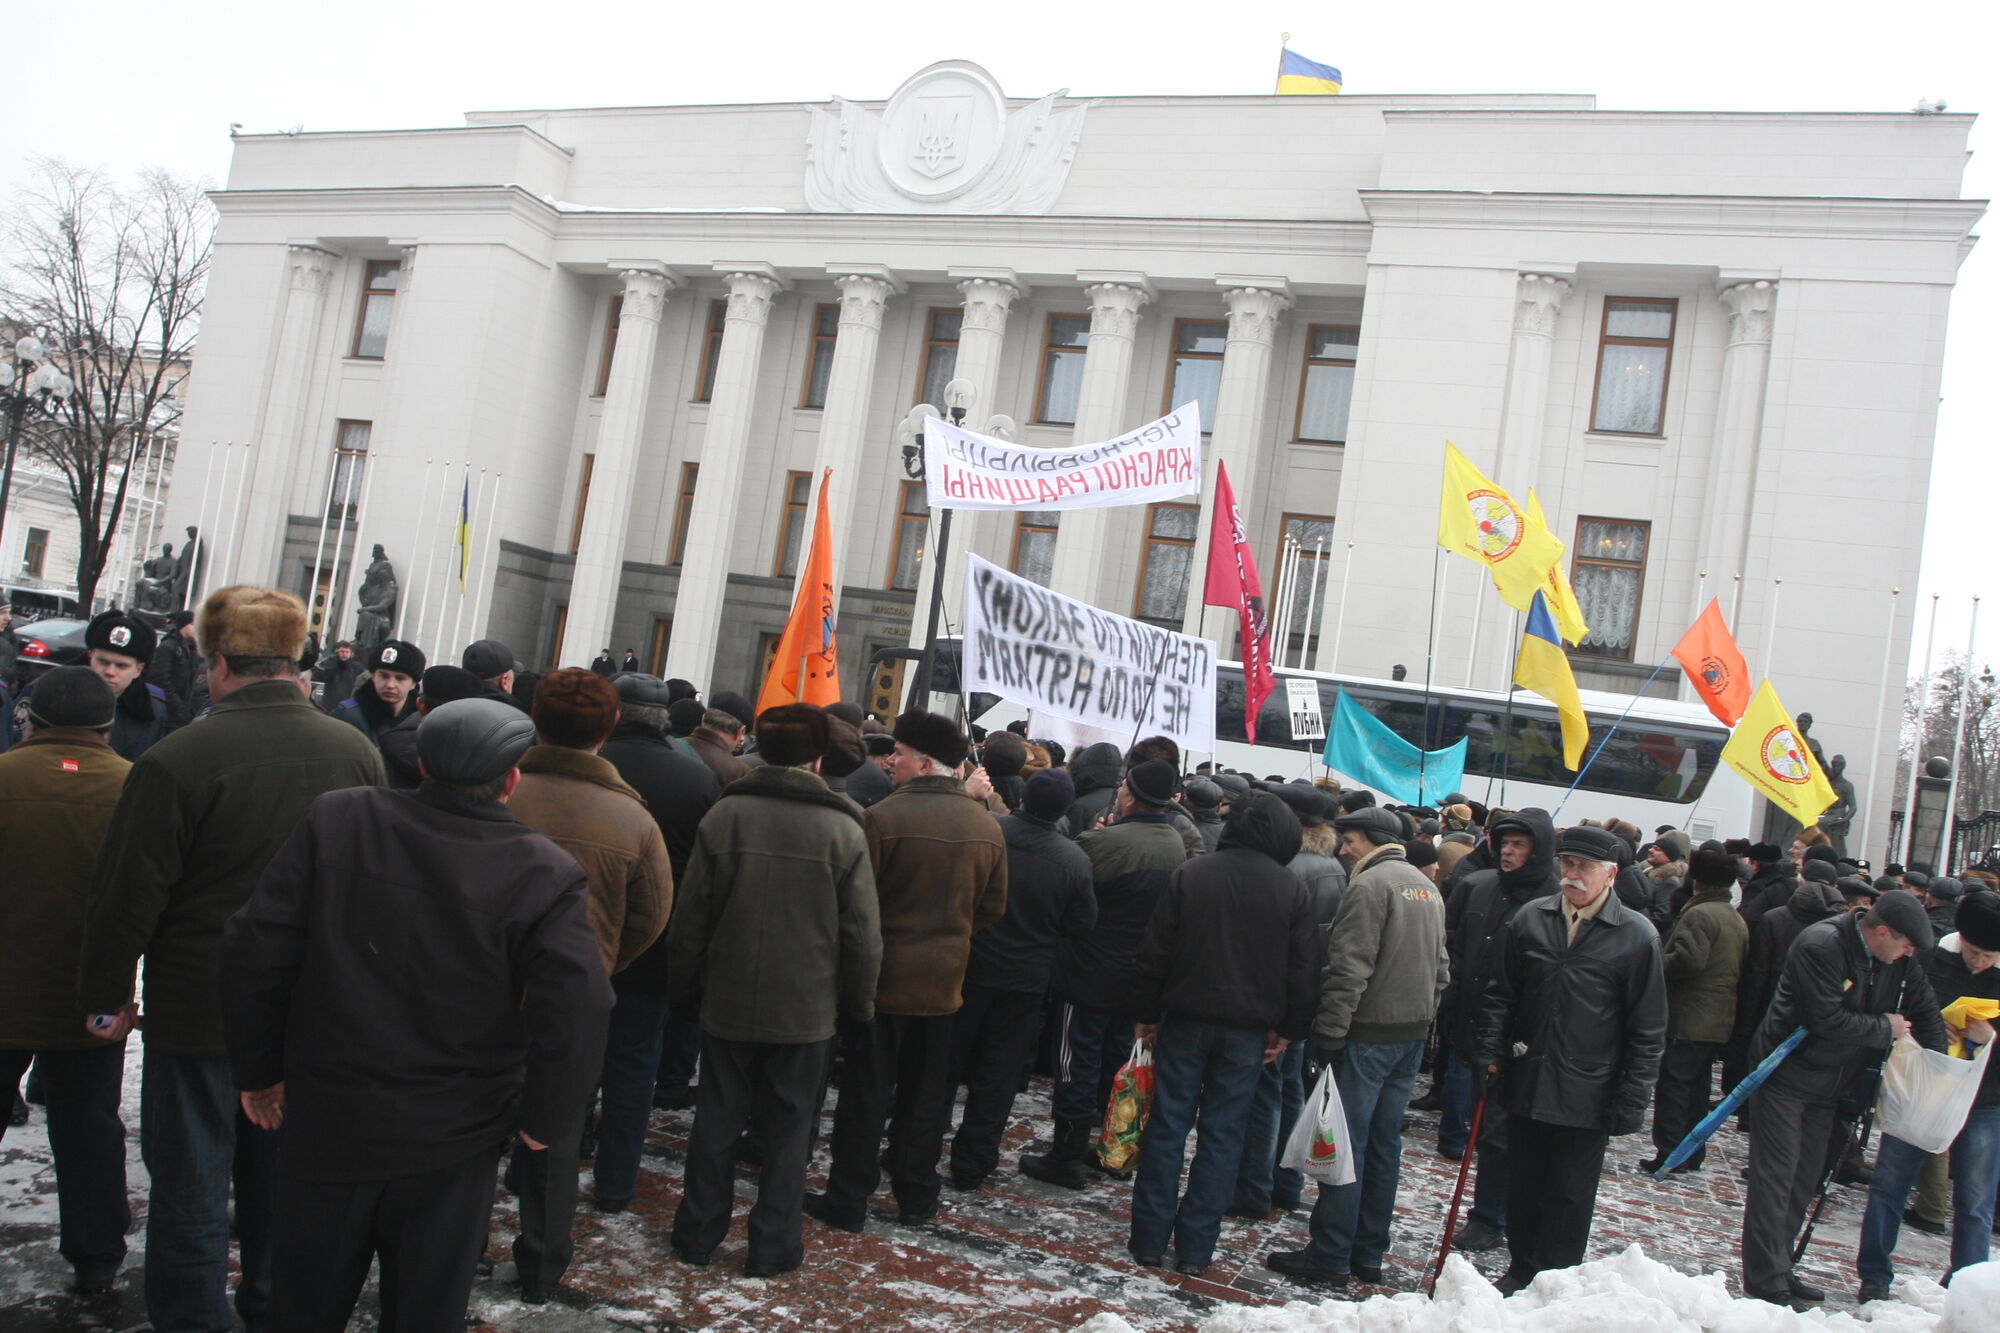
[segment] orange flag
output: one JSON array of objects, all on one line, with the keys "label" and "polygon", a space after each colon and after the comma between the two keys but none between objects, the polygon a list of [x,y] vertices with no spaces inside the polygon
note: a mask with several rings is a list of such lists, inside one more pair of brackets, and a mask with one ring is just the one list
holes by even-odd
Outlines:
[{"label": "orange flag", "polygon": [[1746,661],[1726,626],[1717,600],[1713,599],[1672,650],[1673,657],[1680,663],[1700,698],[1723,724],[1733,727],[1744,714],[1752,694]]},{"label": "orange flag", "polygon": [[816,509],[810,551],[798,583],[793,607],[756,705],[758,714],[772,707],[797,702],[823,706],[840,700],[835,626],[837,601],[832,581],[831,540],[828,494],[831,468],[824,471]]}]

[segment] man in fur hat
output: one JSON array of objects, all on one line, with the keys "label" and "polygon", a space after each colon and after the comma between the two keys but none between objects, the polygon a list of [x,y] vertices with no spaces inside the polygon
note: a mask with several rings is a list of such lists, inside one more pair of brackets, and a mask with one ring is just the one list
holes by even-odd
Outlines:
[{"label": "man in fur hat", "polygon": [[130,1031],[135,966],[146,961],[141,1146],[153,1181],[147,1223],[145,1286],[150,1321],[160,1329],[227,1328],[231,1184],[242,1249],[237,1311],[256,1327],[268,1305],[270,1174],[278,1135],[254,1128],[241,1112],[223,1037],[216,955],[223,922],[246,902],[266,866],[312,801],[325,792],[383,782],[381,758],[364,737],[317,712],[300,692],[296,677],[306,635],[306,609],[296,597],[277,590],[240,584],[210,593],[194,622],[214,704],[204,720],[165,737],[134,762],[96,864],[79,969],[78,1001],[88,1015],[116,1018],[91,1034],[114,1042]]},{"label": "man in fur hat", "polygon": [[392,638],[374,646],[368,656],[369,677],[356,686],[352,695],[333,710],[334,717],[358,729],[379,747],[382,736],[416,711],[415,694],[426,667],[425,655],[415,644]]}]

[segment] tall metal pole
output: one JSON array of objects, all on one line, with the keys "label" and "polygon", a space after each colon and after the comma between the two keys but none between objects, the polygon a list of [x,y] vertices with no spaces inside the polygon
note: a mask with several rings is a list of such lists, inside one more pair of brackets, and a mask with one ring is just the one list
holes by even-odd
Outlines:
[{"label": "tall metal pole", "polygon": [[1777,615],[1782,587],[1782,578],[1778,577],[1773,580],[1773,589],[1768,613],[1767,634],[1762,662],[1754,669],[1768,678],[1772,677],[1777,627]]},{"label": "tall metal pole", "polygon": [[449,472],[452,465],[449,459],[443,465],[442,483],[429,535],[430,539],[425,561],[422,594],[413,642],[420,644],[432,641],[426,634],[443,516],[443,505],[449,490]]},{"label": "tall metal pole", "polygon": [[[338,588],[339,596],[334,603],[337,624],[339,611],[347,595],[354,588],[353,565],[359,561],[369,503],[380,460],[373,450],[364,453],[364,476],[361,495],[356,507],[354,547],[348,555],[347,577]],[[339,556],[336,552],[336,578],[339,579]]]},{"label": "tall metal pole", "polygon": [[[319,531],[313,560],[308,573],[308,602],[319,593],[319,580],[325,549],[327,531],[332,519],[336,489],[341,469],[341,454],[336,450],[331,460]],[[323,648],[330,628],[325,615],[330,609],[332,579],[329,575],[326,593],[327,601],[321,604],[320,627]]]},{"label": "tall metal pole", "polygon": [[232,518],[227,552],[222,563],[229,566],[231,582],[237,581],[233,560],[238,552],[242,528],[242,497],[253,460],[254,443],[246,440],[242,463],[238,475],[235,496],[228,507]]},{"label": "tall metal pole", "polygon": [[[426,458],[423,484],[418,512],[420,519],[429,507],[434,468],[432,459]],[[398,604],[397,620],[391,632],[394,637],[404,638],[404,626],[409,618],[409,597],[399,597]],[[414,559],[411,560],[411,568],[414,573]],[[421,600],[418,613],[421,617]]]},{"label": "tall metal pole", "polygon": [[1354,541],[1347,541],[1343,567],[1340,604],[1336,614],[1336,628],[1331,657],[1326,664],[1326,668],[1329,672],[1338,671],[1341,645],[1344,628],[1344,618],[1348,597],[1349,579],[1351,572],[1352,555],[1355,545]]},{"label": "tall metal pole", "polygon": [[1904,799],[1904,820],[1902,841],[1892,860],[1900,860],[1907,864],[1915,835],[1915,795],[1919,771],[1923,763],[1924,719],[1930,692],[1930,677],[1939,605],[1939,594],[1934,593],[1923,667],[1919,679],[1919,696],[1911,758]]},{"label": "tall metal pole", "polygon": [[461,645],[467,598],[467,580],[472,571],[472,554],[470,549],[472,523],[483,507],[488,485],[488,470],[481,467],[480,474],[481,487],[472,497],[465,512],[466,526],[460,533],[460,592],[457,611],[454,617],[452,636],[445,646],[454,650]]},{"label": "tall metal pole", "polygon": [[[1881,684],[1868,757],[1868,785],[1872,789],[1876,775],[1873,771],[1873,764],[1879,762],[1883,720],[1886,714],[1891,673],[1894,628],[1901,590],[1899,586],[1892,588],[1888,617],[1883,636],[1884,651],[1880,672]],[[1864,796],[1860,801],[1860,826],[1859,835],[1854,845],[1862,855],[1868,855],[1872,825],[1872,801]],[[1894,767],[1891,763],[1892,791]]]},{"label": "tall metal pole", "polygon": [[1292,592],[1294,539],[1287,532],[1283,537],[1277,573],[1275,614],[1272,625],[1273,666],[1281,668],[1285,665],[1284,656],[1288,638]]},{"label": "tall metal pole", "polygon": [[486,553],[479,566],[487,572],[481,592],[475,602],[474,633],[482,633],[490,610],[492,592],[497,581],[497,515],[504,474],[496,470],[493,479],[492,497],[487,507],[487,535],[484,540]]},{"label": "tall metal pole", "polygon": [[212,535],[212,528],[220,523],[228,502],[228,489],[231,469],[236,458],[234,441],[224,441],[221,467],[216,492],[216,507],[207,527],[198,530],[198,540],[202,548],[201,585],[193,600],[198,604],[204,600],[213,587],[220,560],[220,554]]},{"label": "tall metal pole", "polygon": [[1937,873],[1948,874],[1954,868],[1956,845],[1954,825],[1957,818],[1957,798],[1960,781],[1959,771],[1965,738],[1969,690],[1974,667],[1977,624],[1981,598],[1975,594],[1972,600],[1972,612],[1966,652],[1962,661],[1951,763],[1950,785],[1948,789],[1944,831],[1945,863],[1935,868]]},{"label": "tall metal pole", "polygon": [[1305,632],[1302,643],[1299,665],[1302,669],[1309,668],[1312,660],[1311,649],[1318,620],[1319,594],[1325,551],[1325,536],[1320,536],[1315,543],[1313,564],[1309,567],[1308,600]]},{"label": "tall metal pole", "polygon": [[[218,478],[216,459],[217,441],[211,437],[209,453],[204,471],[204,487],[197,511],[196,536],[188,545],[194,550],[183,549],[181,559],[183,563],[195,560],[199,556],[205,555],[208,542],[208,510],[211,491]],[[189,565],[189,576],[186,582],[186,599],[191,605],[198,607],[204,589],[196,583],[197,576],[205,576],[205,571],[199,564]]]}]

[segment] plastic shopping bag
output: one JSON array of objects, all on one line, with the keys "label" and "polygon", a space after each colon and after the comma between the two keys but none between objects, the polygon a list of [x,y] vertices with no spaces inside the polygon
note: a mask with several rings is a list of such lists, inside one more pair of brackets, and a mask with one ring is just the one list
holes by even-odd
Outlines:
[{"label": "plastic shopping bag", "polygon": [[1959,1059],[1923,1048],[1907,1034],[1895,1042],[1884,1070],[1879,1104],[1880,1126],[1884,1132],[1932,1155],[1948,1150],[1962,1128],[1984,1074],[1991,1046],[1980,1048],[1972,1060]]},{"label": "plastic shopping bag", "polygon": [[1099,1162],[1108,1170],[1126,1171],[1136,1163],[1155,1092],[1155,1071],[1151,1049],[1135,1039],[1130,1057],[1116,1075],[1096,1145]]},{"label": "plastic shopping bag", "polygon": [[1352,1156],[1350,1132],[1331,1067],[1322,1068],[1319,1078],[1288,1135],[1280,1167],[1301,1171],[1307,1178],[1326,1185],[1343,1185],[1355,1182],[1356,1171]]}]

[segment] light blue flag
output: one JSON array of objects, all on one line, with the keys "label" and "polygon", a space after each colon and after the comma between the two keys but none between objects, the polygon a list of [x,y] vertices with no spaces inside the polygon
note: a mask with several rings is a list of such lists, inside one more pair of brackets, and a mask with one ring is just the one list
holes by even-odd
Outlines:
[{"label": "light blue flag", "polygon": [[1432,805],[1462,786],[1467,749],[1466,738],[1444,749],[1427,752],[1399,736],[1352,699],[1343,688],[1338,694],[1323,753],[1326,766],[1403,804]]}]

